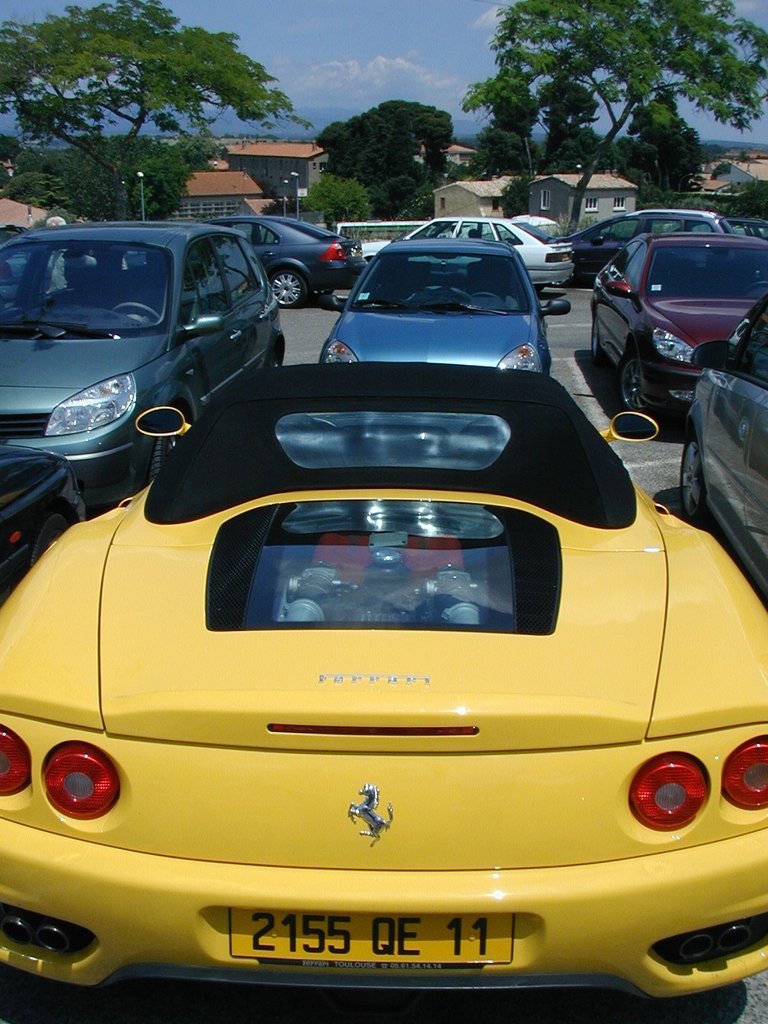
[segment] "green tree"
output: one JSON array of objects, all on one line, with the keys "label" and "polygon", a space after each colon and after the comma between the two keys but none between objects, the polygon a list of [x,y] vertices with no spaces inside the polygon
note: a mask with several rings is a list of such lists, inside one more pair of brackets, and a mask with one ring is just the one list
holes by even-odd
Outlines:
[{"label": "green tree", "polygon": [[54,206],[68,206],[68,198],[63,189],[61,178],[37,171],[26,171],[15,174],[6,181],[3,188],[3,195],[9,199],[39,207],[46,210]]},{"label": "green tree", "polygon": [[426,183],[434,184],[442,175],[446,167],[445,150],[451,141],[453,129],[451,117],[447,112],[413,102],[393,99],[344,122],[334,122],[321,132],[317,141],[329,155],[328,172],[342,178],[358,180],[368,191],[373,215],[379,217],[394,217],[416,191]]},{"label": "green tree", "polygon": [[631,5],[617,0],[522,0],[503,8],[494,42],[498,71],[496,77],[470,87],[464,101],[464,110],[488,109],[495,114],[501,93],[518,105],[528,97],[546,97],[553,81],[577,84],[592,92],[609,124],[608,132],[600,139],[582,170],[574,201],[571,226],[577,226],[584,193],[595,170],[600,167],[615,140],[641,106],[653,110],[654,100],[684,97],[701,110],[711,113],[718,122],[743,130],[761,113],[768,76],[768,33],[747,20],[736,17],[733,0],[636,0]]},{"label": "green tree", "polygon": [[[23,134],[44,141],[59,140],[83,153],[112,176],[115,216],[124,217],[127,208],[126,169],[131,163],[132,146],[143,128],[174,134],[203,129],[223,110],[230,107],[241,120],[269,123],[292,114],[289,99],[272,85],[274,80],[261,65],[239,51],[234,33],[210,33],[200,28],[180,26],[177,18],[156,0],[115,0],[87,9],[69,5],[64,16],[49,15],[42,21],[25,25],[11,20],[0,24],[0,112],[14,114]],[[107,135],[120,131],[120,146],[105,146]]]},{"label": "green tree", "polygon": [[352,179],[343,179],[327,172],[308,189],[308,193],[303,205],[306,210],[323,212],[327,223],[343,220],[365,220],[369,213],[369,202],[367,193],[363,185]]}]

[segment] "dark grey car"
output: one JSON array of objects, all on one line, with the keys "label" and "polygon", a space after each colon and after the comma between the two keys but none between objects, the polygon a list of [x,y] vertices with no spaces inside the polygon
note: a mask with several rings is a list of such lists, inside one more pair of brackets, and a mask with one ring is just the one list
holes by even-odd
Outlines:
[{"label": "dark grey car", "polygon": [[208,402],[253,367],[281,364],[285,346],[277,304],[262,265],[245,239],[237,231],[208,224],[137,223],[68,226],[30,231],[0,250],[0,442],[58,452],[72,463],[88,508],[110,506],[143,487],[157,473],[169,442],[143,437],[134,428],[135,416],[152,405],[173,405],[193,422]]},{"label": "dark grey car", "polygon": [[357,277],[366,266],[360,242],[313,224],[277,216],[232,216],[214,219],[211,223],[224,224],[237,228],[247,237],[262,261],[272,284],[275,296],[282,307],[295,308],[305,304],[312,295],[351,288]]},{"label": "dark grey car", "polygon": [[705,370],[697,386],[695,399],[689,412],[681,468],[681,503],[688,518],[705,526],[710,515],[718,522],[762,591],[768,598],[768,298],[767,294],[740,324],[728,342],[711,342],[701,346],[696,355],[698,363],[717,366]]}]

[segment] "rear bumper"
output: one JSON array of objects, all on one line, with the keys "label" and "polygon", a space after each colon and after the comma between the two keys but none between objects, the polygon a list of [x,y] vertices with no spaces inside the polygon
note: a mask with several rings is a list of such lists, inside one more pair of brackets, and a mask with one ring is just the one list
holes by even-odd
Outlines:
[{"label": "rear bumper", "polygon": [[[139,976],[216,978],[262,984],[405,988],[482,988],[565,985],[616,987],[661,997],[690,993],[732,983],[764,969],[768,940],[724,959],[712,959],[699,967],[666,965],[650,948],[662,938],[743,918],[768,911],[764,880],[768,861],[768,832],[759,832],[725,842],[611,863],[536,870],[477,872],[382,872],[291,869],[183,860],[104,847],[95,842],[50,834],[1,820],[0,829],[3,869],[0,879],[0,901],[89,928],[97,938],[80,953],[53,953],[32,945],[18,945],[0,935],[0,962],[46,977],[86,985]],[[385,969],[357,965],[278,965],[230,955],[228,907],[260,909],[379,914],[515,914],[513,963],[470,969]]]}]

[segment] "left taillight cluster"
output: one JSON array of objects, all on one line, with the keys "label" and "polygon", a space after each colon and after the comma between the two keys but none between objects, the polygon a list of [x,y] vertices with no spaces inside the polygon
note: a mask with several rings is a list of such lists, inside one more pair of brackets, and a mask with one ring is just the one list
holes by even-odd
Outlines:
[{"label": "left taillight cluster", "polygon": [[[630,806],[636,818],[647,827],[658,830],[670,830],[683,827],[691,823],[705,803],[710,791],[710,781],[704,766],[694,757],[685,753],[675,752],[655,757],[644,764],[637,772],[630,787]],[[721,788],[723,798],[734,806],[749,810],[758,810],[768,807],[768,736],[760,736],[743,743],[727,757],[722,773]]]},{"label": "left taillight cluster", "polygon": [[343,245],[337,241],[333,241],[327,248],[320,258],[320,260],[324,262],[337,261],[343,261],[347,259],[347,256]]},{"label": "left taillight cluster", "polygon": [[[55,809],[70,817],[81,819],[92,819],[106,814],[118,799],[120,791],[119,773],[110,758],[95,746],[82,742],[66,742],[50,750],[43,767],[43,781],[49,801]],[[22,739],[10,729],[0,725],[0,796],[12,795],[25,789],[32,782],[32,762],[28,748]]]}]

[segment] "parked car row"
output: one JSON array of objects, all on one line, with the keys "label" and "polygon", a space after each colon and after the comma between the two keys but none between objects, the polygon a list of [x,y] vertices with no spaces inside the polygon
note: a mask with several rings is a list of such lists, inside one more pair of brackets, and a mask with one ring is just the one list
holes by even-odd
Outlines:
[{"label": "parked car row", "polygon": [[682,232],[700,232],[706,235],[724,233],[768,237],[768,222],[753,218],[730,218],[712,211],[687,209],[647,209],[615,216],[559,238],[572,246],[574,269],[573,280],[576,285],[592,284],[596,276],[619,252],[630,240],[640,235]]},{"label": "parked car row", "polygon": [[[601,433],[550,374],[545,317],[569,311],[562,297],[542,305],[517,248],[497,239],[415,238],[385,247],[359,276],[347,300],[321,294],[322,305],[341,314],[317,364],[283,367],[278,292],[248,239],[225,225],[56,228],[0,249],[0,327],[15,381],[0,401],[15,396],[22,423],[26,387],[38,403],[39,435],[27,439],[27,459],[64,462],[30,448],[97,440],[69,457],[88,468],[128,423],[139,439],[118,435],[150,485],[112,512],[64,532],[0,608],[0,963],[44,978],[86,985],[154,976],[365,990],[397,991],[597,984],[662,998],[694,993],[758,974],[768,953],[768,752],[765,674],[768,610],[713,537],[674,518],[638,490],[608,442],[651,440],[659,426],[641,411],[620,411]],[[605,294],[641,306],[640,295],[675,302],[671,270],[653,266],[674,247],[642,235],[629,251],[642,276],[608,275]],[[737,331],[731,371],[750,380],[768,373],[765,303]],[[719,282],[707,260],[729,252],[718,242],[691,249],[701,281]],[[722,342],[692,347],[691,366],[724,358]],[[684,342],[667,328],[653,343],[670,360]],[[741,238],[730,249],[738,258],[768,244]]]},{"label": "parked car row", "polygon": [[503,242],[517,250],[534,286],[541,288],[550,285],[561,285],[567,282],[573,275],[572,248],[569,243],[555,240],[532,223],[498,217],[437,217],[405,234],[402,239],[395,242],[381,244],[377,251],[405,240],[440,239],[462,239]]}]

